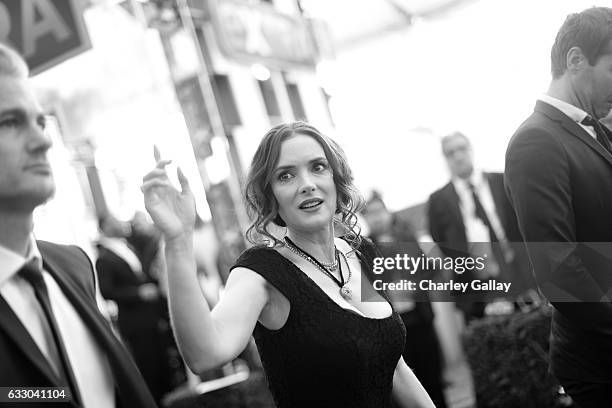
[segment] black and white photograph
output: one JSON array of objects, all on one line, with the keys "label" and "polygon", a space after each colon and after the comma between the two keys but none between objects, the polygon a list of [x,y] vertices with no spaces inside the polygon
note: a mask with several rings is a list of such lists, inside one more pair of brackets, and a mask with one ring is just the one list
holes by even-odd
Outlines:
[{"label": "black and white photograph", "polygon": [[612,408],[612,5],[577,0],[0,0],[0,408]]}]

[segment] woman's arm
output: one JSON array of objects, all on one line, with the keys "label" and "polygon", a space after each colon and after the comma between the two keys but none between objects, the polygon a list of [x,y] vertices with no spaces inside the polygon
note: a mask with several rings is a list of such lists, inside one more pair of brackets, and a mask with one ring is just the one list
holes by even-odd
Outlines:
[{"label": "woman's arm", "polygon": [[435,408],[434,404],[429,396],[412,371],[406,364],[402,357],[400,357],[394,373],[393,384],[393,395],[396,402],[403,408]]},{"label": "woman's arm", "polygon": [[235,268],[229,276],[223,295],[211,312],[201,290],[197,277],[191,237],[167,243],[165,252],[168,266],[169,304],[171,319],[178,345],[185,360],[191,370],[197,373],[222,365],[236,357],[247,345],[257,321],[268,300],[266,282],[261,276],[246,268]]},{"label": "woman's arm", "polygon": [[159,151],[155,148],[156,167],[144,177],[142,189],[145,196],[145,205],[155,224],[163,233],[166,245],[165,254],[167,266],[170,314],[178,345],[184,358],[190,369],[196,373],[219,366],[231,360],[241,352],[248,342],[258,318],[268,301],[268,293],[266,281],[256,273],[246,268],[236,268],[228,280],[224,294],[212,314],[202,293],[197,277],[193,243],[193,229],[195,222],[195,202],[187,180],[179,169],[177,173],[182,191],[177,190],[169,180],[165,168],[169,161],[161,160]]}]

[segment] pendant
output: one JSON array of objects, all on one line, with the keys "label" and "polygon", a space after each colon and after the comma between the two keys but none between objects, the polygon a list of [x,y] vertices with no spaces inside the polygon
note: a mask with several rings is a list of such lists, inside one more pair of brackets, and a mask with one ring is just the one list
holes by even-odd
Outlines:
[{"label": "pendant", "polygon": [[352,297],[352,291],[346,286],[344,286],[340,288],[340,293],[342,297],[346,300],[350,300]]}]

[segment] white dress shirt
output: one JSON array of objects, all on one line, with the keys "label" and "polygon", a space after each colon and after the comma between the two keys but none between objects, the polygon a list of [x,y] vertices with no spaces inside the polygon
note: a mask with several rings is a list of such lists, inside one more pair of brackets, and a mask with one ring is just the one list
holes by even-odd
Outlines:
[{"label": "white dress shirt", "polygon": [[487,180],[480,171],[475,170],[468,180],[453,177],[452,182],[460,200],[459,204],[461,211],[466,233],[467,242],[491,242],[490,232],[488,228],[480,218],[476,216],[475,205],[469,183],[473,185],[474,189],[480,200],[495,233],[499,241],[506,241],[506,235],[497,212],[491,191]]},{"label": "white dress shirt", "polygon": [[542,94],[539,99],[540,100],[558,109],[567,116],[571,119],[575,121],[580,126],[589,134],[596,139],[597,137],[595,130],[590,126],[586,126],[581,123],[584,118],[589,115],[588,113],[577,107],[559,99],[553,97],[546,94]]},{"label": "white dress shirt", "polygon": [[[476,208],[472,193],[469,184],[472,184],[488,218],[492,228],[502,248],[506,248],[506,235],[496,209],[490,187],[487,180],[483,175],[481,171],[474,170],[469,179],[453,178],[452,182],[460,199],[459,204],[465,229],[466,237],[468,243],[481,243],[469,247],[471,255],[475,257],[484,256],[487,254],[493,254],[490,231],[486,224],[476,214]],[[480,278],[496,276],[500,273],[500,268],[499,261],[493,256],[488,258],[486,272],[481,275]],[[510,249],[503,249],[506,260],[509,261],[513,255]]]},{"label": "white dress shirt", "polygon": [[[48,290],[51,306],[64,342],[81,395],[83,406],[87,408],[108,408],[115,407],[114,381],[106,355],[81,318],[48,271],[43,270],[43,277]],[[53,339],[47,320],[30,284],[16,273],[27,263],[35,259],[42,271],[42,258],[34,239],[32,237],[27,256],[24,257],[0,245],[0,293],[17,316],[50,364],[56,372],[60,361],[54,347],[50,347]]]}]

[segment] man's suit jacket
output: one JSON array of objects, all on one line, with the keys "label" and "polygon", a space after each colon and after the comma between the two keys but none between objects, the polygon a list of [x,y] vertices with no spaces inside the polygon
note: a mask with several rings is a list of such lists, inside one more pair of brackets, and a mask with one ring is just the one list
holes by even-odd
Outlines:
[{"label": "man's suit jacket", "polygon": [[[98,311],[96,304],[93,269],[88,257],[78,247],[62,246],[38,240],[38,246],[43,259],[44,269],[50,273],[80,316],[83,321],[105,352],[114,377],[117,405],[124,408],[139,407],[155,407],[156,405],[129,354],[112,332],[107,322]],[[18,318],[4,299],[0,295],[0,387],[18,387],[35,386],[48,387],[59,386],[59,382],[50,365]],[[45,407],[76,406],[75,404],[61,404],[45,403]],[[25,408],[34,404],[23,403],[19,405]]]},{"label": "man's suit jacket", "polygon": [[551,332],[551,370],[557,376],[600,382],[612,382],[612,303],[608,301],[592,302],[604,298],[604,294],[612,287],[612,254],[610,249],[612,240],[612,155],[579,125],[556,108],[538,100],[533,114],[519,127],[510,142],[506,155],[505,181],[509,197],[515,210],[539,287],[554,307]]},{"label": "man's suit jacket", "polygon": [[[467,240],[466,231],[460,207],[460,199],[452,182],[448,182],[445,186],[431,194],[428,204],[428,217],[430,234],[435,242],[451,244],[453,249],[467,253]],[[506,235],[507,240],[513,242],[521,240],[516,218],[505,192],[502,173],[482,173],[489,185],[497,213]]]},{"label": "man's suit jacket", "polygon": [[104,298],[124,304],[137,303],[141,301],[138,288],[143,284],[153,282],[144,273],[136,274],[127,262],[111,250],[99,244],[98,249],[98,256],[96,262],[96,268],[101,292]]},{"label": "man's suit jacket", "polygon": [[[451,181],[430,196],[428,203],[428,217],[430,234],[446,257],[460,257],[471,256],[469,251],[466,230],[460,206],[460,197]],[[503,173],[483,173],[483,177],[487,180],[498,217],[509,243],[522,242],[515,214],[505,192]],[[512,262],[507,264],[500,277],[512,283],[510,297],[516,297],[534,286],[533,279],[528,275],[529,264],[527,254],[521,244],[510,244],[515,254]],[[470,318],[474,317],[478,318],[483,316],[485,304],[478,301],[485,300],[480,293],[473,293],[469,290],[456,297],[456,305]],[[482,278],[475,271],[467,271],[460,275],[455,275],[454,279],[466,283]]]}]

